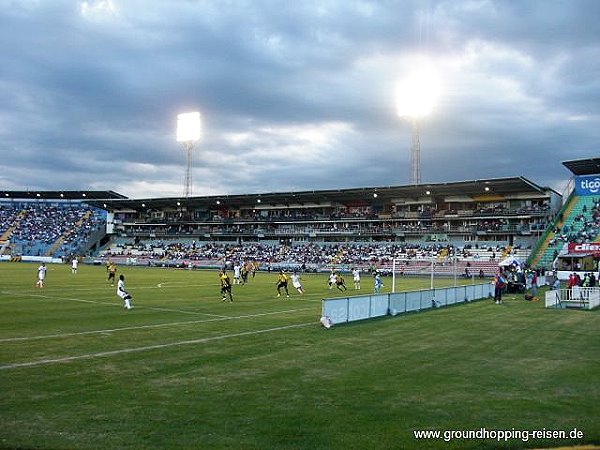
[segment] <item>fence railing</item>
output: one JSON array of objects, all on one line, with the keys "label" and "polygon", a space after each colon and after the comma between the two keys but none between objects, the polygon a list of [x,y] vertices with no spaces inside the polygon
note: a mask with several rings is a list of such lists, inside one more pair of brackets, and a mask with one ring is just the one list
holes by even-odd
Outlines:
[{"label": "fence railing", "polygon": [[570,289],[560,289],[547,291],[545,295],[545,304],[546,308],[571,308],[592,309],[600,306],[600,287],[582,287],[576,286]]},{"label": "fence railing", "polygon": [[394,293],[354,296],[322,300],[322,316],[328,316],[334,324],[338,324],[351,322],[389,315],[394,316],[411,312],[421,311],[474,301],[486,298],[490,298],[493,294],[493,286],[489,283],[451,287]]}]

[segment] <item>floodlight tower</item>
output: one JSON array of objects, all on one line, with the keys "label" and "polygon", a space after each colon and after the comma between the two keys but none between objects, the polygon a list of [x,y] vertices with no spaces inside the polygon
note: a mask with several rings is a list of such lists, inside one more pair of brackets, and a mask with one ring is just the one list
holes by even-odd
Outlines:
[{"label": "floodlight tower", "polygon": [[420,132],[419,127],[421,119],[431,112],[439,94],[439,82],[435,73],[430,66],[423,64],[421,68],[398,83],[396,93],[397,112],[400,117],[410,120],[412,128],[411,163],[410,184],[417,185],[421,183],[420,158]]},{"label": "floodlight tower", "polygon": [[187,154],[187,163],[184,184],[184,197],[189,198],[192,194],[192,152],[195,144],[200,138],[200,112],[191,112],[189,113],[182,113],[177,115],[177,142],[181,142]]}]

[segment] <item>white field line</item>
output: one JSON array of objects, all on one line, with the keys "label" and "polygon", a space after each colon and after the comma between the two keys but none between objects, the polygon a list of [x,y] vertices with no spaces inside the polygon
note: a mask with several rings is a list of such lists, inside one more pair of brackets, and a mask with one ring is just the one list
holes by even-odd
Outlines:
[{"label": "white field line", "polygon": [[[182,283],[179,285],[174,285],[170,282],[163,282],[153,286],[137,286],[130,284],[127,285],[127,290],[132,291],[152,289],[161,289],[189,287],[214,287],[217,291],[220,289],[220,285],[214,283],[200,284],[196,284]],[[103,286],[90,287],[89,285],[85,285],[86,287],[77,287],[72,288],[69,285],[69,290],[78,291],[104,291],[108,288],[116,290],[116,285],[112,286],[107,284]]]},{"label": "white field line", "polygon": [[[67,297],[57,297],[39,294],[15,292],[6,291],[2,291],[2,294],[25,297],[32,297],[53,300],[63,300],[102,305],[116,307],[114,306],[123,307],[119,300],[114,302],[82,299]],[[135,306],[136,309],[145,309],[164,312],[175,312],[185,314],[205,316],[223,318],[229,318],[230,316],[182,310],[171,308],[167,308],[143,306]]]},{"label": "white field line", "polygon": [[30,367],[88,359],[103,357],[161,349],[178,346],[200,344],[232,338],[261,334],[314,325],[314,321],[305,323],[284,326],[259,330],[210,337],[169,343],[129,348],[117,350],[101,352],[65,357],[32,361],[5,365],[0,366],[0,370],[9,370],[19,368]]},{"label": "white field line", "polygon": [[158,328],[214,322],[231,320],[235,320],[290,313],[312,310],[314,308],[302,308],[295,309],[255,314],[204,319],[200,320],[171,322],[159,324],[145,325],[125,327],[109,329],[93,330],[77,332],[51,334],[47,335],[39,335],[35,336],[6,338],[0,339],[0,343],[39,340],[43,339],[60,338],[85,335],[114,333],[114,332],[138,330]]}]

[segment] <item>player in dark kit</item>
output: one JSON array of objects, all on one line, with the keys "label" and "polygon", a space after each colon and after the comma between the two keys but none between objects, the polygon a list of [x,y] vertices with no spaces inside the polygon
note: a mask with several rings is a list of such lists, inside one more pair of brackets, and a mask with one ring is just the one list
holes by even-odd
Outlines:
[{"label": "player in dark kit", "polygon": [[284,274],[282,270],[279,273],[277,283],[276,282],[277,288],[277,293],[278,291],[277,297],[281,297],[281,291],[282,287],[285,291],[287,297],[289,297],[288,284],[288,277]]},{"label": "player in dark kit", "polygon": [[341,291],[346,291],[347,289],[345,285],[345,281],[341,274],[337,273],[336,275],[335,282],[337,289]]},{"label": "player in dark kit", "polygon": [[241,272],[242,284],[247,284],[248,280],[249,268],[247,263],[244,263],[241,269]]},{"label": "player in dark kit", "polygon": [[228,296],[230,302],[233,302],[231,283],[230,279],[225,270],[222,270],[219,276],[221,287],[221,291],[222,301],[226,301]]},{"label": "player in dark kit", "polygon": [[108,277],[107,281],[112,285],[110,286],[114,286],[115,281],[115,277],[117,269],[115,264],[111,261],[107,267]]}]

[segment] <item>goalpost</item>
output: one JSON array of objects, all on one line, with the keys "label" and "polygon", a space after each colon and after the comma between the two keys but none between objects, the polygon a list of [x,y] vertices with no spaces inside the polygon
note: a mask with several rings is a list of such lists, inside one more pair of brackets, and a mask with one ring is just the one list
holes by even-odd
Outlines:
[{"label": "goalpost", "polygon": [[[427,258],[393,258],[391,268],[392,282],[391,291],[396,293],[396,284],[397,278],[402,278],[408,276],[428,277],[430,281],[430,289],[435,288],[435,278],[449,278],[453,279],[453,285],[458,286],[458,277],[466,277],[466,272],[460,269],[457,257],[446,257],[442,258],[438,257],[429,257]],[[474,285],[475,282],[475,274],[470,272],[468,277]]]}]

